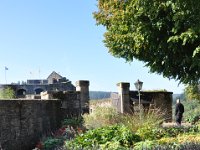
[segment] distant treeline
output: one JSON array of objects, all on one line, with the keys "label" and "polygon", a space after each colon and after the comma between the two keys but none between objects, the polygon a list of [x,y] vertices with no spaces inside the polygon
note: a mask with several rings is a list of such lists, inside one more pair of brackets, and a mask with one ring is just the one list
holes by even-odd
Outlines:
[{"label": "distant treeline", "polygon": [[[101,99],[105,99],[110,98],[112,92],[100,91],[90,91],[89,93],[91,101],[92,100]],[[182,92],[182,94],[173,94],[173,102],[176,102],[176,99],[179,98],[182,100],[185,100],[185,96]]]},{"label": "distant treeline", "polygon": [[92,100],[99,99],[103,99],[110,98],[111,92],[99,91],[90,91],[89,93],[91,101]]}]

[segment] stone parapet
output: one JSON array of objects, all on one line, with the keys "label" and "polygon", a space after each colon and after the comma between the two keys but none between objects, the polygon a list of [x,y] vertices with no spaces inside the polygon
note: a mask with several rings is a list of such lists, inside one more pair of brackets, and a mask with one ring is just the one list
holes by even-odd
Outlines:
[{"label": "stone parapet", "polygon": [[60,109],[61,101],[59,100],[50,100],[46,101],[38,100],[33,100],[29,99],[31,100],[0,100],[0,144],[2,148],[2,149],[9,150],[29,150],[33,149],[36,144],[42,136],[42,134],[44,134],[50,131],[53,131],[57,129],[61,124],[62,119],[61,116],[61,107]]}]

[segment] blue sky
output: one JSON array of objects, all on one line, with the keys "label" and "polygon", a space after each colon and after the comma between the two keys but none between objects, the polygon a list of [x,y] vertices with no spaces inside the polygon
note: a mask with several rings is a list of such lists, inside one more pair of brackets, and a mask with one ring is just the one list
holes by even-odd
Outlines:
[{"label": "blue sky", "polygon": [[26,81],[26,79],[45,79],[53,71],[55,71],[66,77],[74,83],[78,80],[90,80],[90,90],[101,91],[117,91],[116,83],[121,82],[130,82],[132,91],[135,89],[134,82],[138,79],[144,82],[143,87],[144,90],[154,90],[165,89],[177,93],[183,93],[184,86],[181,83],[178,87],[178,82],[164,78],[160,75],[152,74],[148,73],[149,68],[143,67],[144,63],[134,60],[134,63],[126,63],[125,60],[113,57],[109,54],[107,49],[102,41],[105,30],[103,26],[97,26],[91,13],[98,9],[96,8],[97,0],[80,0],[76,1],[60,0],[7,0],[5,1],[0,1],[0,74],[0,83],[5,85],[5,66],[9,67],[6,74],[7,83],[22,81]]}]

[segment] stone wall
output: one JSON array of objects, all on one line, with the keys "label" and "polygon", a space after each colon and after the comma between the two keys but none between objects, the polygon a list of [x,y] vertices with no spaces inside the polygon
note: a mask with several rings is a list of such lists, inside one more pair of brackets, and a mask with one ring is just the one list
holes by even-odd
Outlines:
[{"label": "stone wall", "polygon": [[112,93],[111,95],[112,105],[116,108],[118,112],[122,113],[137,112],[141,106],[143,110],[156,109],[162,110],[161,111],[162,114],[163,112],[165,121],[168,122],[172,121],[172,92],[160,91],[141,91],[140,100],[141,104],[139,108],[139,100],[138,91],[130,91],[129,89],[130,85],[129,83],[121,82],[117,84],[118,88],[118,93]]},{"label": "stone wall", "polygon": [[[164,116],[165,121],[167,122],[171,122],[172,120],[172,92],[158,91],[142,91],[141,94],[141,103],[143,107],[143,109],[149,110],[150,109],[159,109]],[[136,107],[138,104],[138,91],[130,91],[130,103],[133,107],[135,105]],[[135,111],[134,108],[133,111]],[[133,104],[134,102],[134,105]]]},{"label": "stone wall", "polygon": [[52,97],[55,98],[60,99],[62,104],[61,103],[61,108],[63,119],[68,118],[74,117],[81,116],[82,112],[81,102],[82,100],[80,98],[81,92],[77,91],[73,92],[67,91],[66,92],[62,92],[52,93]]},{"label": "stone wall", "polygon": [[61,122],[61,101],[59,100],[50,100],[46,101],[36,100],[0,100],[0,142],[3,149],[8,150],[30,150],[34,147],[36,143],[42,136],[42,135],[54,130],[60,126]]},{"label": "stone wall", "polygon": [[122,105],[120,97],[118,93],[111,93],[111,100],[112,106],[118,110],[118,112],[121,112],[121,105]]},{"label": "stone wall", "polygon": [[[79,81],[77,87],[78,91],[51,92],[46,94],[42,95],[43,99],[27,99],[5,100],[0,100],[0,150],[2,145],[3,150],[31,150],[36,144],[42,136],[47,134],[55,130],[61,126],[61,122],[66,118],[70,118],[74,116],[79,116],[85,112],[89,112],[89,105],[88,107],[89,99],[89,85],[89,81]],[[48,99],[53,98],[55,99]]]}]

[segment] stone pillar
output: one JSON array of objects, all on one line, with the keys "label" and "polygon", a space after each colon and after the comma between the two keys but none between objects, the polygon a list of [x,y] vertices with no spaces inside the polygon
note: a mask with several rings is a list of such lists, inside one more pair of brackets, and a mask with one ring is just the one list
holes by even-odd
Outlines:
[{"label": "stone pillar", "polygon": [[84,113],[89,113],[89,81],[85,80],[78,80],[80,81],[76,81],[76,91],[79,91],[80,92],[80,96],[81,112]]},{"label": "stone pillar", "polygon": [[122,113],[130,113],[131,108],[130,107],[130,98],[129,93],[130,83],[121,82],[117,84],[118,87],[118,91],[120,103],[121,104],[120,111]]}]

